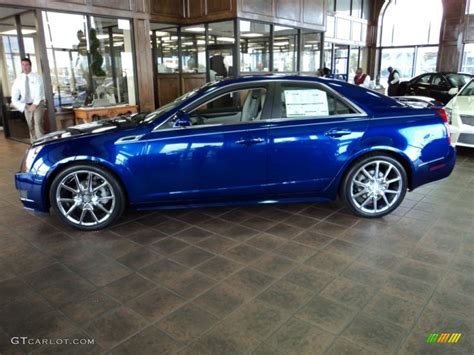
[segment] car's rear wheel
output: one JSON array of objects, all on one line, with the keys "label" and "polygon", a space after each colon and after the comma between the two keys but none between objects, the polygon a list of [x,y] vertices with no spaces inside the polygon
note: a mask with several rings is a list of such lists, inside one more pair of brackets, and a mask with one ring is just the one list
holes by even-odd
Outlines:
[{"label": "car's rear wheel", "polygon": [[342,194],[346,204],[351,211],[357,215],[364,217],[380,217],[388,214],[398,207],[403,200],[407,190],[407,175],[403,166],[394,158],[384,155],[378,155],[365,158],[353,165],[347,173],[343,182]]},{"label": "car's rear wheel", "polygon": [[64,170],[57,175],[52,183],[50,193],[50,199],[51,205],[61,220],[72,227],[83,230],[98,230],[106,227],[115,221],[123,212],[125,199],[122,189],[116,178],[106,170],[92,165],[74,165]]}]

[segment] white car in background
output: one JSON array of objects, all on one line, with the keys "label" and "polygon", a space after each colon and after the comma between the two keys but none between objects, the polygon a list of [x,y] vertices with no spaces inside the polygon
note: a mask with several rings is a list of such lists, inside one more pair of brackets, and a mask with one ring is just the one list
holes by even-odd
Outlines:
[{"label": "white car in background", "polygon": [[452,142],[458,146],[462,146],[474,148],[474,79],[471,79],[459,92],[458,94],[451,99],[445,107],[445,109],[448,114],[451,126],[452,138]]}]

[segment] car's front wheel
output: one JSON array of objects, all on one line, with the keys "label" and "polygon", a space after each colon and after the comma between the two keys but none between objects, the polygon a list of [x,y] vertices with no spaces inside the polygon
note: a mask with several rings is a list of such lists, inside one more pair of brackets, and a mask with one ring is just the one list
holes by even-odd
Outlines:
[{"label": "car's front wheel", "polygon": [[106,170],[92,165],[74,165],[60,172],[55,178],[52,183],[50,191],[50,199],[51,205],[58,216],[62,220],[67,224],[78,229],[85,230],[98,230],[104,228],[114,222],[123,212],[125,199],[122,189],[116,178]]},{"label": "car's front wheel", "polygon": [[384,155],[377,155],[365,158],[353,165],[345,177],[342,187],[342,194],[346,204],[351,211],[357,215],[364,217],[380,217],[388,214],[398,207],[403,200],[405,196],[407,188],[407,175],[403,166],[394,158]]}]

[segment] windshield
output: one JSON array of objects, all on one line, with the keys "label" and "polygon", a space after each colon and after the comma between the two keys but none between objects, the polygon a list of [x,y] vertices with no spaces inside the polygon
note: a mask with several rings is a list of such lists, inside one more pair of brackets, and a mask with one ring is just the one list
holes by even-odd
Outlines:
[{"label": "windshield", "polygon": [[460,88],[464,86],[471,78],[469,75],[457,74],[448,74],[447,77],[451,84],[455,87]]},{"label": "windshield", "polygon": [[215,84],[215,82],[209,82],[181,96],[169,103],[150,113],[143,118],[143,116],[140,121],[145,123],[149,123],[157,119],[166,113],[174,109],[186,100],[191,98],[195,96],[200,92]]},{"label": "windshield", "polygon": [[474,96],[474,80],[471,80],[462,90],[459,94],[459,96]]}]

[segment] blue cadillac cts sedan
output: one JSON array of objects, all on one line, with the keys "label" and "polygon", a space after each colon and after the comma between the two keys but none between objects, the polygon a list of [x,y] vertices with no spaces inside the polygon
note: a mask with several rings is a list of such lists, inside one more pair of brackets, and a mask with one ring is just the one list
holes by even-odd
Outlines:
[{"label": "blue cadillac cts sedan", "polygon": [[352,212],[362,217],[381,217],[393,211],[403,201],[406,191],[448,176],[455,165],[455,150],[450,143],[450,134],[446,115],[442,109],[411,108],[393,99],[370,90],[339,81],[311,77],[274,75],[242,78],[210,83],[192,91],[151,113],[100,121],[72,127],[52,133],[35,142],[28,150],[16,179],[16,185],[25,208],[46,212],[51,208],[65,223],[82,230],[102,229],[117,220],[126,207],[138,210],[166,208],[266,203],[326,201],[341,197]]}]

